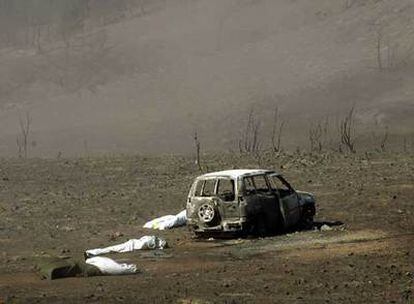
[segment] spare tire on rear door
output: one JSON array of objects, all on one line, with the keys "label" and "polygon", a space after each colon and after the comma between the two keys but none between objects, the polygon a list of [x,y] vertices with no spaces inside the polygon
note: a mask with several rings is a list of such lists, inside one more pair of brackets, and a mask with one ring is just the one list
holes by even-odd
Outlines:
[{"label": "spare tire on rear door", "polygon": [[201,204],[199,208],[197,213],[199,218],[202,223],[209,225],[214,225],[217,221],[219,217],[219,215],[218,211],[216,207],[213,203],[207,202]]}]

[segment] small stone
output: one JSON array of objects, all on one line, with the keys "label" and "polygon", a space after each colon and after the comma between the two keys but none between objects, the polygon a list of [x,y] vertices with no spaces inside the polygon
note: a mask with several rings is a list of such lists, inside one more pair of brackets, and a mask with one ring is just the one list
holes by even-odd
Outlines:
[{"label": "small stone", "polygon": [[320,230],[323,231],[329,231],[333,230],[331,227],[326,224],[325,224],[321,226]]},{"label": "small stone", "polygon": [[87,295],[83,298],[90,299],[91,299],[95,297],[95,295],[94,294],[91,294]]},{"label": "small stone", "polygon": [[96,289],[97,292],[104,292],[104,290],[103,286],[99,284]]},{"label": "small stone", "polygon": [[226,288],[230,287],[230,283],[228,282],[224,282],[223,285],[223,287],[227,287]]},{"label": "small stone", "polygon": [[114,231],[116,232],[112,232],[109,236],[110,240],[115,240],[123,236],[124,235],[123,233],[119,231]]}]

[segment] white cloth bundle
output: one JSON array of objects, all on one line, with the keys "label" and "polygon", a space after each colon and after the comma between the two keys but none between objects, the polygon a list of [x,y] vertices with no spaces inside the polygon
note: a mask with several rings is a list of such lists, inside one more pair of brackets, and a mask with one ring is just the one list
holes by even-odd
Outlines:
[{"label": "white cloth bundle", "polygon": [[175,215],[168,215],[157,218],[145,223],[144,228],[163,230],[177,227],[186,225],[187,220],[186,211],[187,210],[184,210],[179,213]]},{"label": "white cloth bundle", "polygon": [[112,275],[133,274],[137,272],[137,267],[135,264],[119,263],[109,258],[105,257],[94,257],[86,259],[85,263],[97,267],[103,274]]},{"label": "white cloth bundle", "polygon": [[130,252],[135,250],[152,249],[165,249],[168,245],[166,241],[156,236],[144,236],[139,239],[131,239],[124,243],[116,245],[103,248],[90,249],[85,251],[85,256],[90,257],[100,255],[108,253],[117,253]]}]

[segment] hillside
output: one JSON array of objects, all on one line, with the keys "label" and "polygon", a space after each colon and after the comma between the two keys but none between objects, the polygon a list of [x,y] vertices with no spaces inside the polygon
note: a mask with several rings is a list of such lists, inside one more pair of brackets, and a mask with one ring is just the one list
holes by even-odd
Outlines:
[{"label": "hillside", "polygon": [[[66,155],[106,152],[131,152],[146,153],[187,152],[192,150],[194,129],[198,131],[204,150],[237,149],[240,128],[244,128],[249,109],[253,106],[256,117],[261,120],[260,137],[263,146],[268,145],[274,106],[278,105],[280,114],[286,122],[283,144],[286,148],[307,147],[308,128],[311,123],[329,117],[332,141],[337,139],[335,124],[354,103],[361,144],[373,131],[389,129],[391,139],[400,146],[404,137],[413,146],[414,122],[414,57],[414,4],[409,0],[370,1],[356,0],[273,1],[269,0],[196,0],[150,1],[124,0],[120,1],[72,1],[72,7],[56,7],[52,18],[44,18],[43,14],[31,18],[31,9],[23,19],[19,13],[13,20],[0,13],[1,25],[16,21],[16,26],[3,33],[0,54],[0,155],[13,155],[17,153],[16,138],[19,134],[19,118],[29,111],[31,119],[30,155],[53,156],[60,152]],[[21,11],[4,5],[11,1],[1,1],[0,8]],[[25,28],[21,21],[32,20]]]}]

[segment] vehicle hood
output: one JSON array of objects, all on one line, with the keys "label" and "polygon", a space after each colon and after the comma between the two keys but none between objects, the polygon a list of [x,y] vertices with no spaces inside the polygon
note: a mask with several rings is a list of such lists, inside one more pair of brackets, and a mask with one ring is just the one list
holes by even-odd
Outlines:
[{"label": "vehicle hood", "polygon": [[302,203],[305,204],[313,204],[315,203],[315,199],[313,194],[309,192],[301,191],[296,191],[299,196]]}]

